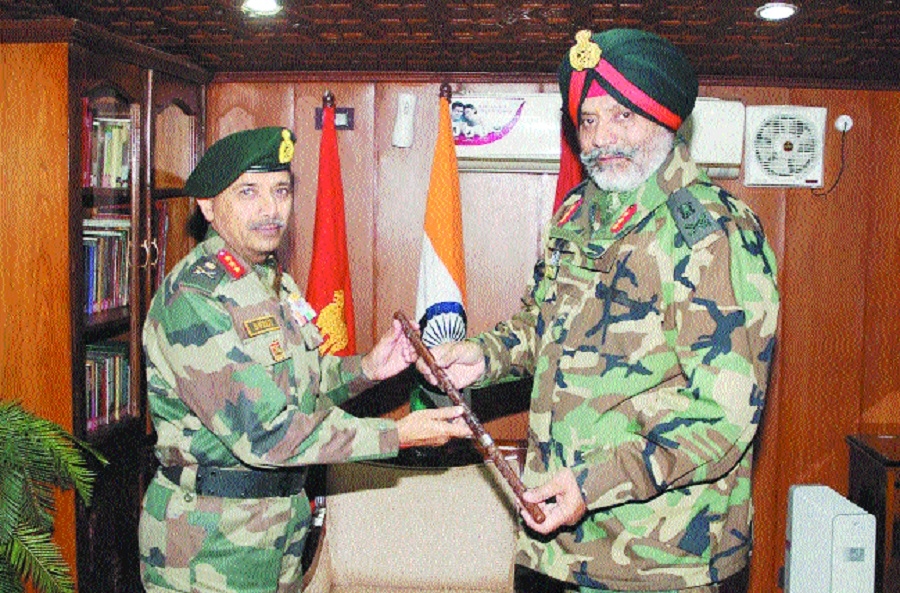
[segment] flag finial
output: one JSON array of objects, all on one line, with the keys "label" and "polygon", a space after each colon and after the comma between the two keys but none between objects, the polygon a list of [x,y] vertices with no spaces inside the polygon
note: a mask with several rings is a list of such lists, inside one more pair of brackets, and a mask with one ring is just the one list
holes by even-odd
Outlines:
[{"label": "flag finial", "polygon": [[450,84],[445,82],[441,84],[439,97],[446,98],[449,102],[452,98],[452,88]]},{"label": "flag finial", "polygon": [[323,96],[322,103],[324,107],[335,107],[335,97],[331,90],[326,90]]}]

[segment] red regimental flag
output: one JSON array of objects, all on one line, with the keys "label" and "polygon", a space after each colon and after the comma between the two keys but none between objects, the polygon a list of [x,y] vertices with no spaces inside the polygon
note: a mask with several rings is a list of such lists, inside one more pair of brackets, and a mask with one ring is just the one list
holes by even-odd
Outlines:
[{"label": "red regimental flag", "polygon": [[323,121],[320,147],[318,181],[312,255],[306,298],[310,305],[317,313],[315,323],[323,335],[324,341],[318,350],[323,354],[348,355],[356,353],[354,316],[347,248],[344,200],[335,123],[335,108],[331,106],[323,108]]}]

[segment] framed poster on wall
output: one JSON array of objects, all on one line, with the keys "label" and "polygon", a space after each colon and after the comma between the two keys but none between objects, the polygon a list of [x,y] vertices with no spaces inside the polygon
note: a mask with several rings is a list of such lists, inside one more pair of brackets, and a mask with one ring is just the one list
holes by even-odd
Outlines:
[{"label": "framed poster on wall", "polygon": [[507,95],[456,95],[451,102],[451,117],[459,171],[558,172],[560,153],[560,128],[561,98],[558,93],[537,94]]}]

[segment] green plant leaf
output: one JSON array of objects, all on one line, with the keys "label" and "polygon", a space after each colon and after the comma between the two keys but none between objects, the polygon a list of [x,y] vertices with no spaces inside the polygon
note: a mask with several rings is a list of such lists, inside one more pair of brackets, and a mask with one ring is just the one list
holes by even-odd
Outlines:
[{"label": "green plant leaf", "polygon": [[24,585],[21,578],[7,561],[4,554],[0,563],[0,590],[4,593],[24,593]]},{"label": "green plant leaf", "polygon": [[73,593],[74,585],[70,570],[52,539],[56,491],[74,488],[84,503],[90,504],[95,473],[89,468],[88,461],[92,455],[102,466],[108,463],[97,451],[56,424],[26,411],[18,401],[0,401],[0,593],[20,593],[24,581],[30,580],[40,593]]},{"label": "green plant leaf", "polygon": [[16,530],[5,551],[10,565],[25,580],[30,580],[36,588],[44,593],[74,593],[74,584],[69,567],[65,562],[58,547],[51,539],[50,532],[25,527]]},{"label": "green plant leaf", "polygon": [[10,540],[16,526],[20,523],[26,498],[24,494],[26,485],[24,473],[15,467],[0,466],[0,545],[4,544]]}]

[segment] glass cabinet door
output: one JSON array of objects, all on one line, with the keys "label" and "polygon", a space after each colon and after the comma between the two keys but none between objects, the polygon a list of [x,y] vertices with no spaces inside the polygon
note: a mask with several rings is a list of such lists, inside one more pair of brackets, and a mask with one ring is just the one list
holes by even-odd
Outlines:
[{"label": "glass cabinet door", "polygon": [[140,402],[132,387],[132,356],[129,339],[131,306],[133,290],[135,200],[138,181],[140,106],[112,86],[99,86],[82,98],[82,245],[84,281],[83,285],[85,325],[85,430],[89,434],[121,421],[141,416]]}]

